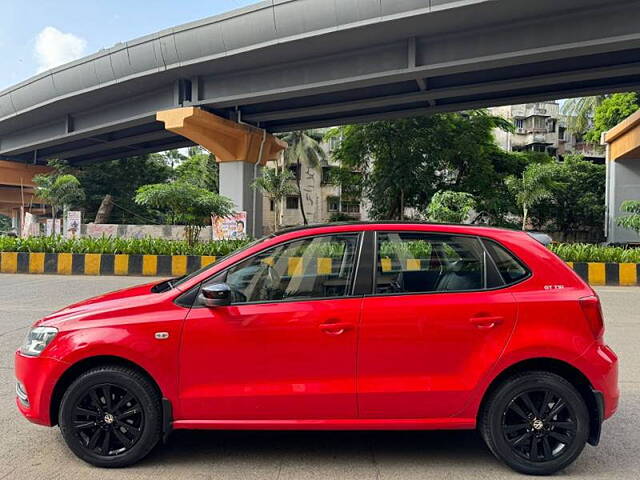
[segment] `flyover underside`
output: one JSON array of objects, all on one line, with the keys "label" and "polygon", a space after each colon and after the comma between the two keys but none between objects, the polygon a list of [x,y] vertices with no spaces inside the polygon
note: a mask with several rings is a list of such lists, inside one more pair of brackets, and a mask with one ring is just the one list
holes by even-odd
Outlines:
[{"label": "flyover underside", "polygon": [[24,162],[42,163],[53,157],[66,159],[73,164],[108,160],[192,145],[186,138],[167,131],[156,119],[157,112],[178,107],[197,106],[226,118],[243,121],[273,132],[360,122],[489,106],[628,90],[640,87],[640,1],[498,1],[464,1],[439,11],[416,10],[414,14],[303,35],[216,58],[190,62],[150,74],[140,74],[102,88],[85,89],[77,94],[42,102],[0,119],[0,156]]}]

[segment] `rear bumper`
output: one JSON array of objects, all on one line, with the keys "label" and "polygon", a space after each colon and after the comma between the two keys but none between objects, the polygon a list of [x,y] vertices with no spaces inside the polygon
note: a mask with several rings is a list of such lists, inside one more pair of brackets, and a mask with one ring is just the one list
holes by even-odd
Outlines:
[{"label": "rear bumper", "polygon": [[[617,410],[619,401],[618,370],[618,358],[614,352],[608,346],[601,344],[594,344],[579,360],[579,367],[582,372],[586,373],[591,383],[594,390],[600,393],[602,414],[602,420],[610,418]],[[599,397],[596,401],[600,402]]]},{"label": "rear bumper", "polygon": [[40,357],[35,358],[24,356],[18,351],[15,355],[15,376],[19,385],[20,395],[16,394],[16,403],[23,416],[32,422],[41,425],[52,426],[50,408],[53,391],[58,379],[66,369],[67,364],[53,359]]}]

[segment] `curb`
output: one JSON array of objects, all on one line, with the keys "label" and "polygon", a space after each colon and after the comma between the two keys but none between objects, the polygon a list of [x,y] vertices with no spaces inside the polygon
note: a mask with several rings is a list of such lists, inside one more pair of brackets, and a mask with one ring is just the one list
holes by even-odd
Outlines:
[{"label": "curb", "polygon": [[[181,276],[216,262],[215,256],[160,255],[90,254],[12,252],[1,252],[0,257],[0,273],[18,273],[76,275],[139,276]],[[567,262],[567,265],[592,286],[640,286],[640,264],[630,263],[599,263]],[[319,273],[328,273],[333,266],[330,258],[318,259],[317,269]],[[290,258],[288,267],[290,274],[294,275],[303,269],[299,258]],[[407,270],[420,270],[421,260],[411,259],[407,261]],[[383,259],[382,270],[389,270],[393,268],[389,259]]]}]

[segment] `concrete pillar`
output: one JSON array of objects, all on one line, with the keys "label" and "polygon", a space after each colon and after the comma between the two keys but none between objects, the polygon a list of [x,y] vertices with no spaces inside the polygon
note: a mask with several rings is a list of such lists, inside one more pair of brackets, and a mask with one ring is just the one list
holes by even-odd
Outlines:
[{"label": "concrete pillar", "polygon": [[263,196],[261,192],[256,190],[251,187],[256,178],[260,176],[262,168],[260,165],[252,164],[242,161],[234,162],[223,162],[219,164],[220,172],[220,194],[229,198],[234,202],[237,211],[247,211],[247,224],[246,229],[249,236],[256,238],[262,237],[263,221],[262,198]]},{"label": "concrete pillar", "polygon": [[165,124],[166,129],[183,136],[202,146],[215,155],[220,167],[220,194],[229,198],[234,202],[236,211],[247,211],[247,231],[249,236],[256,237],[262,236],[262,193],[254,190],[251,185],[260,174],[262,168],[268,161],[277,159],[281,151],[288,147],[286,143],[260,129],[250,125],[231,121],[195,107],[184,107],[156,113],[156,118]]},{"label": "concrete pillar", "polygon": [[636,159],[627,158],[618,160],[609,163],[608,168],[609,195],[608,204],[608,234],[607,241],[613,243],[637,243],[640,239],[634,231],[622,228],[617,225],[617,219],[624,214],[620,210],[622,203],[627,200],[633,200],[640,201],[640,158]]}]

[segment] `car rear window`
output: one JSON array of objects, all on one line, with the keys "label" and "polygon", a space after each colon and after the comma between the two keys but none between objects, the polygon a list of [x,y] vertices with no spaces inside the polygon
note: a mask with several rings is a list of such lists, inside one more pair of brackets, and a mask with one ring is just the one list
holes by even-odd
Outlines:
[{"label": "car rear window", "polygon": [[487,250],[493,259],[496,266],[503,280],[505,285],[511,285],[520,281],[528,276],[529,272],[515,256],[502,246],[493,241],[484,239],[483,241]]}]

